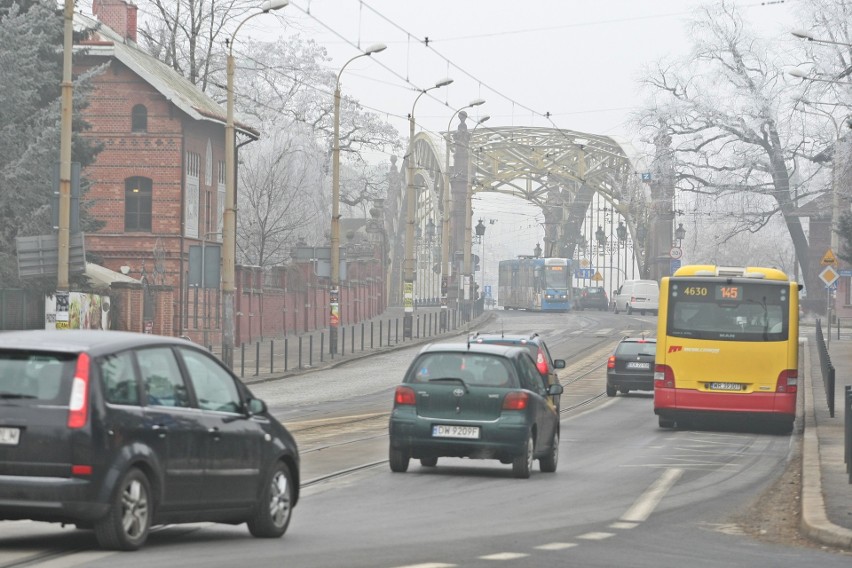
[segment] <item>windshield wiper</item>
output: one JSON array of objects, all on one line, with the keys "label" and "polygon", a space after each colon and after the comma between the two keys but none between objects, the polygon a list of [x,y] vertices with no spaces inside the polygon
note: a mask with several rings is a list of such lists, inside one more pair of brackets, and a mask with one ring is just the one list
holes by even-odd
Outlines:
[{"label": "windshield wiper", "polygon": [[34,395],[30,395],[26,394],[5,392],[0,392],[0,399],[33,399],[38,398]]}]

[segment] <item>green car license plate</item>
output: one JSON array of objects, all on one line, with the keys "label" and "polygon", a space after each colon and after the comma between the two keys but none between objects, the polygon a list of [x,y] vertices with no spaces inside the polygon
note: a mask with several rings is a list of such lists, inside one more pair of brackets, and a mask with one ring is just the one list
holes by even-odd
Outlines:
[{"label": "green car license plate", "polygon": [[472,439],[480,439],[480,427],[476,426],[441,425],[433,425],[432,434],[433,437],[455,438]]}]

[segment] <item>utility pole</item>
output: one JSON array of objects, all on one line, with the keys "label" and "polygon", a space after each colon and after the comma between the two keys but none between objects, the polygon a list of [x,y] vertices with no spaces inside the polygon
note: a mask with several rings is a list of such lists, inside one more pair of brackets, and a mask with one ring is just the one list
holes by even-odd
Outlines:
[{"label": "utility pole", "polygon": [[58,268],[57,291],[68,291],[70,287],[69,278],[70,250],[71,171],[72,120],[73,98],[72,65],[73,33],[73,16],[74,0],[65,0],[64,7],[64,32],[63,77],[61,85],[61,112],[59,212],[58,249]]}]

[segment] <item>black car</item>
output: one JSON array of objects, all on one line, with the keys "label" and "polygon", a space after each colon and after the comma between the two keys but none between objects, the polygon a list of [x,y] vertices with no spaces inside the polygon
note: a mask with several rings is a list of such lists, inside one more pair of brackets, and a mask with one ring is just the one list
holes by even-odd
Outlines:
[{"label": "black car", "polygon": [[235,524],[247,523],[252,536],[277,538],[286,532],[299,495],[299,454],[293,437],[220,361],[199,346],[181,339],[120,331],[62,331],[0,332],[0,520],[30,520],[66,523],[93,529],[101,547],[133,551],[145,543],[151,525],[205,521]]},{"label": "black car", "polygon": [[[536,333],[525,334],[483,333],[478,332],[471,336],[470,341],[476,344],[493,344],[525,347],[535,362],[536,367],[548,386],[560,383],[555,369],[565,368],[565,361],[561,359],[553,359],[546,343],[543,338]],[[552,400],[559,408],[559,396],[554,396]]]},{"label": "black car", "polygon": [[654,383],[656,338],[630,337],[621,340],[608,360],[607,365],[607,375],[606,392],[609,397],[614,397],[618,391],[625,394],[631,390],[654,391]]},{"label": "black car", "polygon": [[605,289],[601,287],[590,286],[582,289],[579,297],[575,299],[577,310],[594,309],[605,311],[609,309],[609,301]]},{"label": "black car", "polygon": [[433,344],[422,349],[408,369],[400,386],[396,388],[389,426],[389,461],[392,472],[406,472],[410,459],[419,459],[423,467],[436,467],[439,457],[463,457],[477,459],[495,459],[512,466],[515,478],[529,478],[534,460],[538,458],[541,472],[553,472],[557,469],[560,427],[559,414],[549,398],[563,393],[561,384],[546,386],[526,348],[470,344]]}]

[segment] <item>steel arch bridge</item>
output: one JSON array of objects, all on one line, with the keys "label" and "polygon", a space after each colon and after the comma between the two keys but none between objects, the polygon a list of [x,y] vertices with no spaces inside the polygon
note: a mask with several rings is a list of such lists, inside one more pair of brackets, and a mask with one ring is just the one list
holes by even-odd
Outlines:
[{"label": "steel arch bridge", "polygon": [[[545,255],[573,257],[576,248],[585,246],[581,228],[596,194],[607,203],[617,218],[623,220],[633,243],[634,257],[642,267],[647,247],[645,240],[651,208],[650,192],[638,174],[646,168],[630,145],[611,137],[561,129],[534,127],[478,127],[469,132],[462,111],[458,129],[447,134],[452,137],[452,164],[448,167],[445,139],[422,132],[415,136],[412,145],[416,232],[421,235],[415,245],[415,255],[420,259],[431,219],[437,228],[444,216],[444,198],[446,190],[451,192],[450,221],[450,251],[470,250],[470,218],[466,201],[475,193],[499,193],[519,197],[541,207],[545,220]],[[407,212],[408,157],[398,186],[399,196],[391,230],[396,237],[391,260],[391,299],[399,299]],[[416,298],[434,298],[440,294],[440,278],[430,276],[441,263],[435,264],[435,247],[424,250],[429,256],[427,262],[417,261],[415,292]],[[469,264],[463,271],[470,272]]]}]

